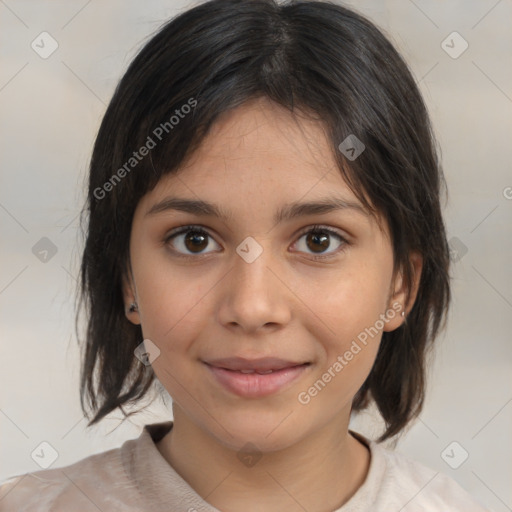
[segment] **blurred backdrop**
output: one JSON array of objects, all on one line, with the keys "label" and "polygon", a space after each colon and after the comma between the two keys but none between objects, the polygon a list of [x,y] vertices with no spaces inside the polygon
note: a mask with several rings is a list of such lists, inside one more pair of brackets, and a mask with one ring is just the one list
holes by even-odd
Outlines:
[{"label": "blurred backdrop", "polygon": [[[52,468],[66,465],[97,452],[117,447],[127,439],[137,437],[144,424],[172,419],[168,401],[157,401],[144,413],[123,422],[120,413],[109,416],[99,426],[88,429],[79,405],[79,355],[74,328],[76,287],[82,242],[78,216],[84,200],[86,172],[96,132],[115,86],[140,47],[165,21],[196,4],[184,1],[0,0],[0,130],[0,230],[1,242],[0,289],[1,346],[0,361],[0,478],[41,469],[30,455],[45,441],[56,451]],[[512,304],[512,174],[511,170],[512,98],[512,1],[367,0],[346,2],[380,26],[408,61],[427,103],[442,150],[442,160],[449,190],[445,213],[453,260],[452,281],[454,298],[447,331],[439,340],[429,383],[427,402],[421,417],[399,442],[395,449],[453,478],[494,512],[512,511],[512,339],[511,332]],[[381,428],[374,411],[354,418],[352,428],[372,436]]]}]

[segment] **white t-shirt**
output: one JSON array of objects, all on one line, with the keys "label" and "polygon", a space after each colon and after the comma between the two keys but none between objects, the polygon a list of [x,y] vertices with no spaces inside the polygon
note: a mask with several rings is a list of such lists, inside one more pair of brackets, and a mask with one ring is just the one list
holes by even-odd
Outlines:
[{"label": "white t-shirt", "polygon": [[[201,498],[161,455],[155,444],[172,428],[173,422],[147,424],[138,438],[126,441],[121,447],[90,456],[70,465],[59,468],[53,468],[11,477],[0,485],[0,512],[169,512],[221,512]],[[453,480],[444,474],[432,470],[400,454],[387,449],[360,434],[350,431],[369,447],[371,455],[369,471],[363,484],[345,504],[334,512],[485,512],[485,508],[481,505]]]}]

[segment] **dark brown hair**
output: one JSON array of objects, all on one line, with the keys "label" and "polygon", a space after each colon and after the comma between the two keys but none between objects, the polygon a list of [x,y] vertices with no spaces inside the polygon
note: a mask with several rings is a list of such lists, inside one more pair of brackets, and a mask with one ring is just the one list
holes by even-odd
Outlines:
[{"label": "dark brown hair", "polygon": [[[411,72],[394,47],[378,28],[356,12],[329,1],[213,0],[196,6],[166,23],[141,49],[120,81],[104,115],[92,152],[87,201],[81,215],[88,221],[80,275],[79,310],[86,303],[87,328],[83,348],[80,395],[82,408],[92,426],[113,410],[141,401],[155,379],[154,371],[134,357],[134,350],[143,340],[141,328],[126,319],[121,282],[129,271],[129,244],[133,214],[140,198],[153,189],[163,175],[175,172],[186,157],[197,149],[219,115],[257,97],[264,96],[295,113],[300,110],[323,122],[342,177],[368,210],[385,218],[392,237],[395,271],[401,269],[406,287],[411,288],[414,273],[409,258],[411,250],[420,252],[424,260],[417,299],[405,322],[393,332],[384,332],[373,369],[353,400],[353,411],[363,410],[373,399],[387,426],[379,442],[396,435],[421,411],[424,399],[428,350],[445,322],[450,299],[449,252],[440,205],[440,193],[445,184],[426,107]],[[353,161],[337,148],[351,134],[365,144],[365,150]],[[133,156],[140,147],[150,146],[150,138],[155,144],[146,156]]]}]

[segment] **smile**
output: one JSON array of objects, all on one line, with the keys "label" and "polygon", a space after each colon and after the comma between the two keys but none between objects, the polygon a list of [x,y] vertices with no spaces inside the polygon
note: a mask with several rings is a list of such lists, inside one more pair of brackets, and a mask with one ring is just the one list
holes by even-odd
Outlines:
[{"label": "smile", "polygon": [[223,388],[236,395],[248,398],[258,398],[268,396],[283,390],[307,371],[310,363],[299,364],[278,369],[253,369],[249,368],[231,369],[215,366],[205,363],[207,367],[217,384],[220,384]]}]

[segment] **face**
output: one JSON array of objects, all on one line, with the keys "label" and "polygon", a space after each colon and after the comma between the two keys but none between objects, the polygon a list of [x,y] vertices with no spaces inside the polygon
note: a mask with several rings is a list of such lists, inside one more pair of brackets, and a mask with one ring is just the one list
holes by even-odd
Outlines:
[{"label": "face", "polygon": [[[393,276],[393,255],[387,227],[382,232],[374,218],[370,217],[340,175],[320,123],[302,119],[297,124],[288,112],[261,98],[223,115],[200,148],[175,174],[165,177],[139,202],[134,215],[130,244],[132,277],[124,289],[126,304],[136,299],[139,311],[126,314],[132,323],[141,324],[143,335],[161,350],[152,364],[157,377],[169,393],[180,416],[209,433],[222,444],[238,450],[249,439],[263,451],[284,448],[333,423],[348,424],[352,399],[370,372],[377,353],[383,330],[392,331],[401,325],[405,296],[399,275]],[[200,212],[170,204],[169,198],[212,203],[222,215]],[[290,205],[335,200],[346,207],[335,209],[289,209]],[[239,371],[258,368],[257,374]],[[276,218],[277,213],[297,213]]]}]

